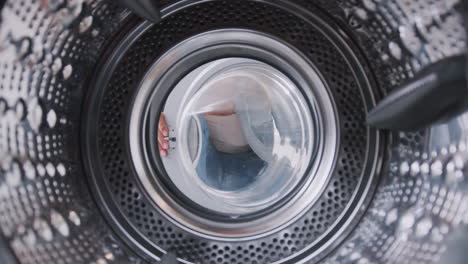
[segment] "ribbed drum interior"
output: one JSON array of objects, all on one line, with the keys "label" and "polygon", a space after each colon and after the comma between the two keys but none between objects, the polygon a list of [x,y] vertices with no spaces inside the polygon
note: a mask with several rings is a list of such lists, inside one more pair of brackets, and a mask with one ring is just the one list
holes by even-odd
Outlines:
[{"label": "ribbed drum interior", "polygon": [[[113,200],[126,221],[146,238],[151,245],[163,249],[152,256],[156,259],[168,252],[189,263],[270,263],[288,258],[294,263],[314,253],[313,243],[326,241],[322,237],[345,210],[359,183],[371,177],[362,173],[370,158],[374,160],[375,153],[369,154],[369,131],[364,122],[369,103],[367,94],[383,95],[426,65],[447,56],[464,52],[466,35],[457,1],[372,1],[286,1],[287,2],[320,17],[329,24],[343,29],[355,48],[352,52],[373,82],[367,87],[360,87],[346,58],[324,31],[312,25],[301,16],[267,1],[207,1],[188,6],[171,14],[143,34],[124,55],[106,87],[100,110],[97,114],[99,132],[96,137],[100,152],[95,154],[102,166],[102,187]],[[328,84],[336,105],[340,120],[340,147],[333,177],[319,201],[297,221],[279,232],[254,240],[238,242],[218,242],[194,235],[168,221],[147,197],[134,176],[126,149],[125,132],[128,105],[141,77],[156,58],[183,39],[201,32],[226,27],[240,27],[268,33],[284,40],[306,54],[317,67]],[[0,211],[0,230],[21,263],[139,263],[128,239],[113,232],[101,217],[102,205],[99,209],[88,187],[88,171],[82,163],[82,100],[89,92],[87,82],[95,72],[93,65],[110,53],[105,47],[113,47],[108,42],[120,33],[132,31],[139,22],[132,19],[124,20],[124,10],[108,1],[8,1],[2,11],[0,30]],[[414,133],[389,133],[386,149],[382,156],[380,184],[369,208],[356,208],[367,211],[345,242],[329,256],[319,256],[313,260],[327,257],[328,263],[423,263],[436,261],[445,250],[447,239],[459,232],[459,228],[468,221],[466,174],[468,128],[465,115],[445,125]]]}]

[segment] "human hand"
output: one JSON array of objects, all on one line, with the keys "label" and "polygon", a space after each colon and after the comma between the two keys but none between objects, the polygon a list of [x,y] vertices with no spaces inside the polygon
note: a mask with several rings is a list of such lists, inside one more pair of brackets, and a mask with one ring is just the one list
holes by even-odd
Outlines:
[{"label": "human hand", "polygon": [[164,157],[168,155],[169,143],[169,142],[166,138],[168,137],[169,133],[169,132],[166,121],[165,120],[164,113],[161,113],[160,119],[158,125],[158,143],[160,154],[160,155]]}]

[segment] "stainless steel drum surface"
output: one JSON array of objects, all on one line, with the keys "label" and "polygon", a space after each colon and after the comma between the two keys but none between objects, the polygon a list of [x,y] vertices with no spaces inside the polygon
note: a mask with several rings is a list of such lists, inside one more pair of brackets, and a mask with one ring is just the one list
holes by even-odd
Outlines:
[{"label": "stainless steel drum surface", "polygon": [[[366,126],[365,114],[385,95],[432,63],[447,57],[465,53],[466,34],[462,1],[347,0],[343,1],[267,0],[160,1],[162,20],[156,24],[143,21],[112,1],[100,0],[38,1],[7,1],[1,10],[0,31],[0,232],[5,244],[19,263],[440,263],[463,261],[466,256],[468,209],[468,113],[417,132],[381,131]],[[170,147],[166,158],[159,154],[157,133],[161,112],[167,118]],[[236,169],[223,174],[209,173],[208,161],[222,160]],[[205,113],[234,106],[227,123]],[[215,136],[207,127],[214,121],[225,124]],[[207,145],[219,152],[208,152]]]}]

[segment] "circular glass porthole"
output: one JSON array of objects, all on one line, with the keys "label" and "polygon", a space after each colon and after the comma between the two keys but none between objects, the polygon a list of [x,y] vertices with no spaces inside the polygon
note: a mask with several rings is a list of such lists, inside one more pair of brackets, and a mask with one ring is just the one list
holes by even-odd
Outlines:
[{"label": "circular glass porthole", "polygon": [[301,182],[318,148],[317,140],[321,137],[317,122],[316,111],[311,110],[296,85],[278,70],[262,62],[243,58],[225,58],[208,63],[191,72],[179,82],[171,93],[163,109],[164,115],[159,124],[161,130],[169,126],[169,140],[159,139],[163,144],[159,147],[164,150],[162,161],[169,177],[176,187],[191,200],[213,211],[233,215],[249,214],[264,209],[285,197]]},{"label": "circular glass porthole", "polygon": [[270,232],[300,216],[320,197],[331,176],[338,145],[337,120],[335,106],[322,79],[311,63],[295,50],[281,42],[261,33],[237,29],[226,29],[198,35],[184,41],[166,53],[145,76],[133,103],[129,129],[129,137],[132,159],[143,187],[164,214],[176,224],[200,234],[213,235],[227,239],[231,237],[250,237]]}]

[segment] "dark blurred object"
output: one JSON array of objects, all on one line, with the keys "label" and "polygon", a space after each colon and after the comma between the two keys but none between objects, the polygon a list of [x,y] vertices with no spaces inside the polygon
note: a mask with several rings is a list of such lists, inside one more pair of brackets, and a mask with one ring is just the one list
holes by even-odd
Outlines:
[{"label": "dark blurred object", "polygon": [[131,10],[137,15],[140,17],[153,23],[158,23],[160,20],[160,11],[158,7],[157,2],[154,0],[120,0],[119,2],[127,8]]},{"label": "dark blurred object", "polygon": [[161,260],[162,263],[171,264],[175,264],[179,263],[176,256],[173,252],[169,252],[163,256]]},{"label": "dark blurred object", "polygon": [[367,121],[369,125],[382,129],[413,131],[427,127],[436,122],[444,121],[456,116],[465,111],[468,107],[468,91],[466,77],[466,57],[461,55],[447,58],[437,62],[425,68],[409,81],[383,99],[378,105],[369,112],[367,117]]},{"label": "dark blurred object", "polygon": [[[0,263],[7,264],[12,264],[17,263],[16,259],[15,258],[12,254],[10,249],[4,241],[3,238],[0,237]],[[0,0],[0,10],[2,9],[6,1],[7,0]],[[0,15],[0,17],[0,23],[2,20]]]},{"label": "dark blurred object", "polygon": [[468,228],[466,226],[452,233],[454,234],[447,239],[447,249],[440,259],[438,263],[443,264],[449,263],[450,264],[463,264],[467,263],[468,255]]},{"label": "dark blurred object", "polygon": [[0,263],[5,264],[14,264],[19,263],[13,255],[11,250],[2,238],[0,236]]}]

